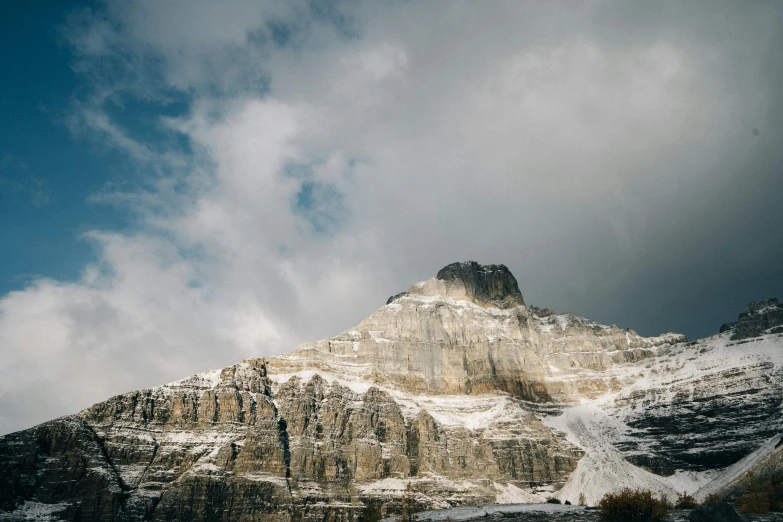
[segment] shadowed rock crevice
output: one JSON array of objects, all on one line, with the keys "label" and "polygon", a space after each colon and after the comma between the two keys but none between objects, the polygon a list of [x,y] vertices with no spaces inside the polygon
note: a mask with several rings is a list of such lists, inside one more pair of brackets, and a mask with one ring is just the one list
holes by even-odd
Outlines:
[{"label": "shadowed rock crevice", "polygon": [[287,430],[287,424],[284,418],[280,418],[278,421],[278,430],[280,443],[283,449],[283,454],[285,466],[285,473],[286,479],[289,479],[291,475],[290,464],[291,466],[291,458],[290,453],[289,436]]}]

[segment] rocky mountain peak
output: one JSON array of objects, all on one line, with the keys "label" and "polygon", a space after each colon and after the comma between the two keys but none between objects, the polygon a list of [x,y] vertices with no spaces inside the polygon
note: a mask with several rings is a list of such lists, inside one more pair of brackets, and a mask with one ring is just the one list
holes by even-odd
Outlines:
[{"label": "rocky mountain peak", "polygon": [[719,332],[732,331],[733,333],[731,339],[736,340],[744,339],[758,336],[764,333],[774,333],[779,331],[783,331],[783,307],[777,298],[771,298],[751,303],[739,314],[739,320],[735,322],[722,324]]},{"label": "rocky mountain peak", "polygon": [[463,286],[467,296],[475,300],[511,306],[524,303],[523,297],[519,289],[517,281],[509,269],[504,265],[482,265],[474,261],[452,263],[441,269],[436,275],[436,279],[443,281],[449,286]]},{"label": "rocky mountain peak", "polygon": [[771,298],[760,301],[751,303],[749,303],[740,315],[740,319],[757,314],[766,314],[775,309],[781,307],[779,300],[776,298]]},{"label": "rocky mountain peak", "polygon": [[495,503],[541,502],[549,496],[597,503],[603,494],[625,484],[672,496],[689,487],[699,499],[721,488],[780,443],[783,422],[779,407],[783,398],[783,308],[777,298],[750,304],[728,328],[736,338],[759,336],[739,343],[718,335],[692,343],[676,333],[649,338],[579,316],[525,305],[514,277],[505,265],[450,264],[426,281],[416,283],[354,327],[331,338],[303,344],[293,353],[246,361],[160,386],[116,396],[76,414],[0,438],[0,520],[240,520],[353,522],[398,514],[408,485],[413,489],[418,503],[429,508]]}]

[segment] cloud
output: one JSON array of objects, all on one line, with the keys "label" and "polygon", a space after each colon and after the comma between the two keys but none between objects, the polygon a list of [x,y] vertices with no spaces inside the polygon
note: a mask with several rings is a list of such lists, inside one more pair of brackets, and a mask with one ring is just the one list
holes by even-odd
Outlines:
[{"label": "cloud", "polygon": [[[292,350],[298,342],[332,335],[354,324],[399,291],[457,259],[507,263],[518,278],[527,302],[582,314],[650,334],[673,329],[703,335],[713,331],[747,301],[781,290],[779,221],[781,105],[777,94],[781,87],[779,7],[662,3],[647,8],[602,2],[577,4],[469,3],[335,3],[334,11],[318,11],[311,3],[234,2],[217,10],[208,2],[133,2],[109,2],[103,10],[74,13],[67,32],[87,94],[74,107],[73,129],[127,153],[128,161],[149,173],[137,189],[107,188],[93,199],[132,208],[139,220],[131,231],[89,233],[100,253],[78,282],[40,281],[0,299],[0,432],[15,429],[86,406],[112,394],[168,381],[245,358]],[[108,109],[137,99],[164,101],[172,98],[188,100],[184,114],[156,116],[161,129],[188,142],[184,148],[134,134]]]}]

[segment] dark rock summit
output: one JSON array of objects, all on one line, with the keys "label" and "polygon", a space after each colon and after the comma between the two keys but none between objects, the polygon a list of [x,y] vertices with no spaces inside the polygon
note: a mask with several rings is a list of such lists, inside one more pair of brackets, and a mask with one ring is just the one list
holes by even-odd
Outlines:
[{"label": "dark rock summit", "polygon": [[739,315],[739,320],[736,322],[723,324],[720,329],[721,333],[728,331],[733,331],[732,340],[738,340],[756,337],[768,330],[772,329],[776,329],[775,334],[778,330],[783,331],[783,307],[777,298],[771,298],[769,299],[749,304]]},{"label": "dark rock summit", "polygon": [[451,263],[437,273],[437,279],[449,282],[458,282],[464,285],[469,296],[477,300],[509,305],[524,304],[524,300],[514,276],[505,265],[481,265],[474,261]]}]

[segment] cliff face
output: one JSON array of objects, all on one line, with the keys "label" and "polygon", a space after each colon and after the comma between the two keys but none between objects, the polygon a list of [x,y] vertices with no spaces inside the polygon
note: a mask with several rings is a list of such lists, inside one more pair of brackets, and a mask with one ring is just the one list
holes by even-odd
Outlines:
[{"label": "cliff face", "polygon": [[[692,344],[676,333],[650,338],[570,314],[557,314],[525,305],[515,279],[505,266],[458,262],[441,270],[436,278],[412,285],[354,328],[331,339],[303,344],[295,352],[269,359],[255,359],[158,387],[117,396],[77,414],[0,438],[0,513],[0,520],[21,520],[34,516],[60,520],[355,520],[396,510],[405,487],[410,483],[420,504],[432,507],[497,502],[535,502],[555,493],[573,500],[582,489],[594,496],[613,485],[624,486],[631,479],[669,493],[668,474],[680,481],[683,470],[693,473],[692,490],[704,482],[707,473],[738,460],[781,429],[781,335],[770,331],[743,345],[729,339],[730,332]],[[624,479],[605,477],[608,466],[620,471]]]},{"label": "cliff face", "polygon": [[525,305],[524,301],[516,280],[505,265],[490,265],[482,266],[475,262],[452,263],[439,271],[436,276],[437,280],[444,281],[447,286],[455,288],[459,292],[464,291],[465,296],[480,302],[486,302],[502,308],[517,305]]},{"label": "cliff face", "polygon": [[783,307],[777,298],[771,298],[762,301],[749,304],[739,316],[739,321],[732,323],[727,323],[721,326],[720,332],[731,332],[731,340],[739,340],[751,338],[759,336],[765,333],[783,333]]},{"label": "cliff face", "polygon": [[291,355],[272,359],[270,365],[281,372],[306,368],[354,376],[420,393],[476,394],[502,391],[534,403],[574,401],[578,394],[605,391],[613,386],[611,380],[599,375],[585,374],[583,370],[600,371],[618,364],[639,361],[654,355],[661,347],[687,341],[683,335],[669,334],[654,338],[644,338],[632,331],[599,324],[574,314],[556,315],[550,311],[526,307],[513,277],[503,264],[474,270],[475,263],[456,263],[441,270],[438,277],[412,285],[405,293],[396,295],[384,306],[354,328],[331,339],[303,344]]},{"label": "cliff face", "polygon": [[115,397],[78,414],[1,438],[0,460],[3,464],[1,509],[15,511],[19,499],[61,505],[63,517],[102,520],[195,520],[292,519],[357,518],[366,504],[394,502],[404,486],[401,479],[412,479],[428,504],[449,506],[448,499],[475,503],[495,501],[498,487],[563,484],[583,452],[546,428],[523,405],[505,396],[452,405],[399,394],[395,397],[373,385],[358,393],[336,382],[331,384],[316,374],[306,379],[295,376],[276,386],[267,378],[267,367],[263,360],[251,360],[221,371],[204,374],[169,385]]}]

